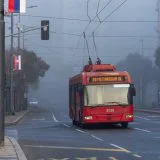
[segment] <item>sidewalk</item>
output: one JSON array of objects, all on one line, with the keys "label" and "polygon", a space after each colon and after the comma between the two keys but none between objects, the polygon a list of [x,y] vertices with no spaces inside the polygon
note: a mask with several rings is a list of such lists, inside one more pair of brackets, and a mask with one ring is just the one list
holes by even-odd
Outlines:
[{"label": "sidewalk", "polygon": [[0,160],[27,160],[22,150],[17,141],[13,138],[9,137],[5,137],[5,143],[4,147],[0,147]]},{"label": "sidewalk", "polygon": [[29,111],[30,110],[25,110],[27,111],[17,112],[16,111],[15,115],[9,115],[5,116],[5,126],[8,126],[17,124]]}]

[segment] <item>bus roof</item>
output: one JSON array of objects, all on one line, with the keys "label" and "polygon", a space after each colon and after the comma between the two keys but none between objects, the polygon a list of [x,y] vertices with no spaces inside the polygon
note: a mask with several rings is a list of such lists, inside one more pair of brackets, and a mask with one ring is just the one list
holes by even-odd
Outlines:
[{"label": "bus roof", "polygon": [[[85,85],[90,84],[91,84],[91,80],[93,85],[93,81],[90,79],[93,79],[94,76],[94,83],[95,85],[98,81],[100,85],[100,82],[104,84],[117,83],[124,83],[122,82],[128,83],[132,83],[131,77],[130,76],[128,72],[124,71],[116,71],[116,67],[115,69],[114,65],[108,64],[103,64],[99,65],[95,64],[97,65],[88,65],[84,66],[83,71],[81,73],[70,78],[69,82],[70,84],[74,84],[81,83]],[[120,81],[123,77],[124,81]],[[116,80],[117,78],[117,81],[116,82],[112,80]]]}]

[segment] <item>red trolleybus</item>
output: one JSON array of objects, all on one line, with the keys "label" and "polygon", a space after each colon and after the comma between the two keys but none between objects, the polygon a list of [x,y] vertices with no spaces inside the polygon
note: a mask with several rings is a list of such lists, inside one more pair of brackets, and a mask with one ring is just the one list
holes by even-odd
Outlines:
[{"label": "red trolleybus", "polygon": [[120,123],[123,128],[128,128],[128,122],[132,122],[134,118],[133,105],[133,96],[135,96],[135,89],[130,76],[127,71],[117,71],[113,65],[109,64],[96,64],[94,65],[86,65],[81,73],[69,79],[69,115],[72,120],[73,124],[79,125],[83,127],[87,124],[108,123],[118,124]]}]

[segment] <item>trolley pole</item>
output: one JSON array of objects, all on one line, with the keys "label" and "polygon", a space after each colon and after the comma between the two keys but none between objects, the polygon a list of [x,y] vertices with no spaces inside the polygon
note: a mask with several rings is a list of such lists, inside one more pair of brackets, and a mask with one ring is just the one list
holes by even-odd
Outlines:
[{"label": "trolley pole", "polygon": [[4,13],[4,0],[0,0],[0,146],[4,146],[4,100],[5,84],[5,30]]}]

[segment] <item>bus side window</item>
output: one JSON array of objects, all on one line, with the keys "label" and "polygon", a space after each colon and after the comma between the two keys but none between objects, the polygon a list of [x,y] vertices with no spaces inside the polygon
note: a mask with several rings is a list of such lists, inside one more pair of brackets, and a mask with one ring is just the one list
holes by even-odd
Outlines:
[{"label": "bus side window", "polygon": [[83,87],[80,83],[79,85],[78,92],[79,92],[80,100],[80,107],[83,107],[84,101],[84,92]]},{"label": "bus side window", "polygon": [[74,83],[73,90],[73,99],[74,107],[76,107],[76,85]]},{"label": "bus side window", "polygon": [[71,91],[71,106],[74,107],[74,86],[72,84]]}]

